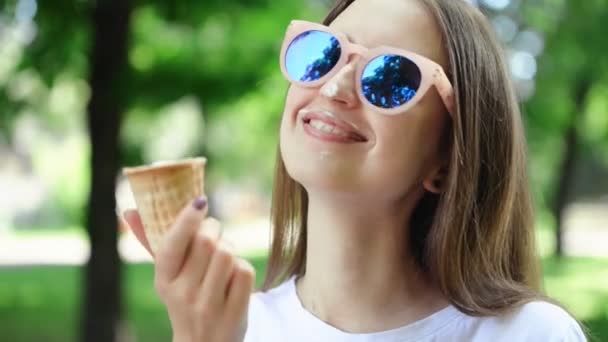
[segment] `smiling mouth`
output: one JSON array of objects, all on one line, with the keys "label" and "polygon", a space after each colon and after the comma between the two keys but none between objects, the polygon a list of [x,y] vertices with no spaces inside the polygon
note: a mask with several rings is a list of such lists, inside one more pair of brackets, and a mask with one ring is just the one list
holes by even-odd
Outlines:
[{"label": "smiling mouth", "polygon": [[322,139],[336,142],[353,143],[366,142],[369,140],[352,125],[341,120],[331,113],[326,111],[311,111],[307,110],[303,112],[302,121],[305,129],[309,134]]}]

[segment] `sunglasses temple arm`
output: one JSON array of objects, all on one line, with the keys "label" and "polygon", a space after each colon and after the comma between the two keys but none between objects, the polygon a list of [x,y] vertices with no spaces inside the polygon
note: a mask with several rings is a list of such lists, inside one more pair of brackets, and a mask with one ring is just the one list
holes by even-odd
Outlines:
[{"label": "sunglasses temple arm", "polygon": [[454,97],[454,90],[452,85],[443,70],[438,69],[434,77],[434,84],[439,94],[443,101],[446,108],[452,117],[454,114],[455,108]]}]

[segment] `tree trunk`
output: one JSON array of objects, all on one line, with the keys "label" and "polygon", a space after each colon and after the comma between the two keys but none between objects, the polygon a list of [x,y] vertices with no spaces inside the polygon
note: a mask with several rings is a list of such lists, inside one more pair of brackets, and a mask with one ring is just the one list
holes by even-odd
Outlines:
[{"label": "tree trunk", "polygon": [[565,148],[561,167],[557,185],[557,191],[554,198],[552,209],[552,213],[556,221],[555,237],[556,243],[556,256],[561,257],[564,255],[563,226],[564,210],[569,201],[569,191],[573,180],[578,150],[579,136],[578,138],[577,128],[585,109],[586,99],[592,85],[592,81],[588,75],[579,80],[575,92],[575,106],[565,137]]},{"label": "tree trunk", "polygon": [[88,126],[91,142],[91,190],[88,203],[87,226],[91,249],[90,257],[84,273],[82,318],[80,330],[80,340],[88,342],[111,342],[117,340],[117,330],[121,312],[121,264],[117,249],[117,222],[115,210],[115,182],[119,164],[119,132],[124,104],[124,92],[120,90],[126,82],[121,82],[127,70],[127,47],[131,6],[129,0],[97,0],[92,11],[92,43],[89,61],[89,82],[91,89],[91,97],[88,106]]}]

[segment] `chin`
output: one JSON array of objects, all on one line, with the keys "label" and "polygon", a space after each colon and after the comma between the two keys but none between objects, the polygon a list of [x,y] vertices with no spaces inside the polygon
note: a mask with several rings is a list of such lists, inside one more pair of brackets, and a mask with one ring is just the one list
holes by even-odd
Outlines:
[{"label": "chin", "polygon": [[321,153],[310,151],[305,151],[300,147],[281,143],[281,154],[286,170],[290,177],[300,184],[308,191],[320,190],[341,193],[347,192],[360,191],[364,189],[364,180],[361,176],[361,164],[357,165],[347,160],[342,160],[333,156],[324,157]]}]

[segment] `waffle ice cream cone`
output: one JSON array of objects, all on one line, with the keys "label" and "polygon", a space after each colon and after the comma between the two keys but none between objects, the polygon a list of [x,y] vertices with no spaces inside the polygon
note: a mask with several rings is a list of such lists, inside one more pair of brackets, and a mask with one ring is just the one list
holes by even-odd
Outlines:
[{"label": "waffle ice cream cone", "polygon": [[185,206],[195,198],[204,194],[204,171],[207,160],[202,157],[174,161],[162,162],[144,166],[124,168],[123,172],[128,178],[150,247],[155,254],[162,236],[171,226],[179,213]]}]

